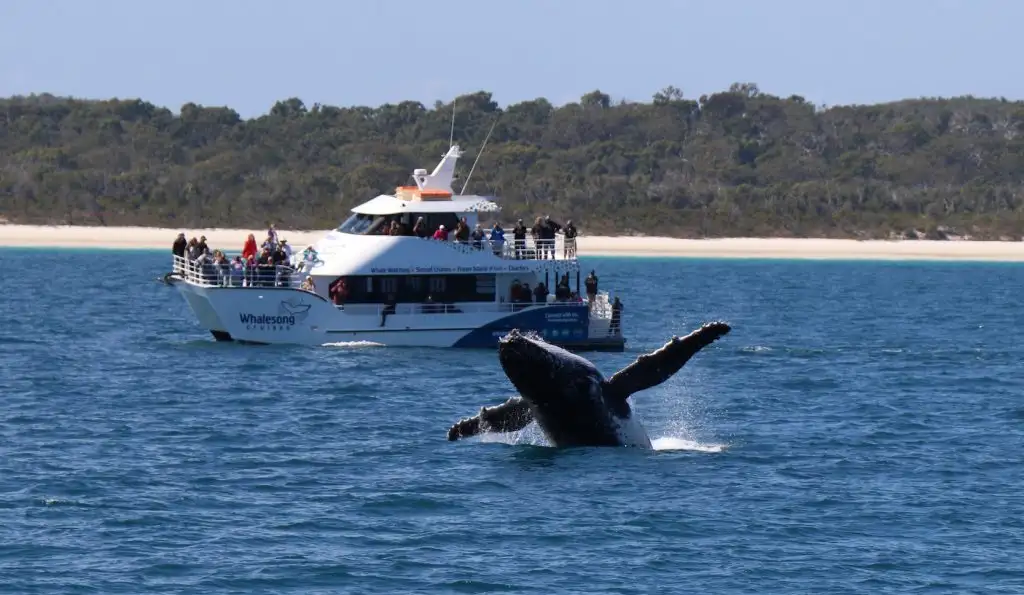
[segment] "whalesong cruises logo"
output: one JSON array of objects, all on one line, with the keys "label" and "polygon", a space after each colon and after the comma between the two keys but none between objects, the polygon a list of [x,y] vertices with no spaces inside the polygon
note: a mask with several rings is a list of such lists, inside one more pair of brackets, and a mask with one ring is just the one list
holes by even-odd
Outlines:
[{"label": "whalesong cruises logo", "polygon": [[246,330],[275,331],[285,331],[290,330],[298,323],[302,322],[308,316],[311,305],[305,303],[299,298],[292,297],[279,303],[277,315],[243,313],[239,314],[240,322],[246,325]]}]

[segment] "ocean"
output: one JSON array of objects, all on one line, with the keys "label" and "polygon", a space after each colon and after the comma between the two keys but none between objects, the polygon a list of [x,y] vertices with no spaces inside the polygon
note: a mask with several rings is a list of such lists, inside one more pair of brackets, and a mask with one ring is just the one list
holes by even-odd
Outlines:
[{"label": "ocean", "polygon": [[553,449],[532,429],[521,435],[447,442],[449,425],[513,394],[493,352],[341,344],[322,348],[218,344],[197,325],[180,295],[155,280],[169,268],[169,253],[3,249],[0,342],[0,592],[31,593],[1019,593],[1024,592],[1024,379],[1021,375],[1024,265],[1000,264],[583,258],[621,300],[628,352],[586,354],[606,375],[708,320],[725,319],[734,330],[698,355],[670,381],[634,396],[631,402],[657,445],[655,452],[629,448]]}]

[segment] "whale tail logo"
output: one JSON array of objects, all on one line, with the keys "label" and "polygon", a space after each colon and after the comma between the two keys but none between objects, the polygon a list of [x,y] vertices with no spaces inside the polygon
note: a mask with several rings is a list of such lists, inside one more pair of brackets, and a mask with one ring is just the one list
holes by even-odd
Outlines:
[{"label": "whale tail logo", "polygon": [[296,321],[303,321],[308,315],[311,305],[305,303],[299,298],[294,297],[282,301],[279,306],[279,314],[286,316],[293,316]]}]

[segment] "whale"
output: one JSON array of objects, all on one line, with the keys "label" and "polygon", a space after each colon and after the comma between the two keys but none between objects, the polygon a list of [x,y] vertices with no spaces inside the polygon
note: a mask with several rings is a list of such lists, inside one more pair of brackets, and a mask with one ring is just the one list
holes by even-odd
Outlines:
[{"label": "whale", "polygon": [[501,404],[481,408],[477,415],[459,420],[448,430],[448,440],[453,441],[485,433],[503,433],[519,431],[535,421],[551,445],[559,448],[601,446],[653,448],[646,431],[634,415],[628,401],[630,396],[660,384],[672,377],[698,352],[729,332],[732,328],[722,320],[704,324],[684,337],[675,336],[658,349],[641,355],[633,362],[606,379],[594,364],[581,356],[549,343],[537,335],[513,329],[498,341],[498,356],[502,369],[518,393]]}]

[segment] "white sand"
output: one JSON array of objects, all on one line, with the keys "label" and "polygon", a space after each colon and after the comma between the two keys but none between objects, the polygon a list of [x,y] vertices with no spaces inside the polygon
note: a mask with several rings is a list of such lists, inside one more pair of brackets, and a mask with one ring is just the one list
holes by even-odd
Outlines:
[{"label": "white sand", "polygon": [[[579,256],[660,256],[693,257],[838,259],[880,259],[1024,261],[1024,242],[952,241],[905,240],[901,241],[867,241],[820,239],[744,238],[699,240],[652,237],[621,237],[581,236],[578,241]],[[179,230],[184,231],[188,237],[205,235],[211,248],[220,248],[232,252],[240,251],[248,234],[253,232],[259,242],[265,238],[265,230],[208,229],[189,230],[130,227],[31,226],[0,224],[0,247],[53,247],[169,250]],[[323,236],[327,231],[282,231],[278,233],[298,250]]]}]

